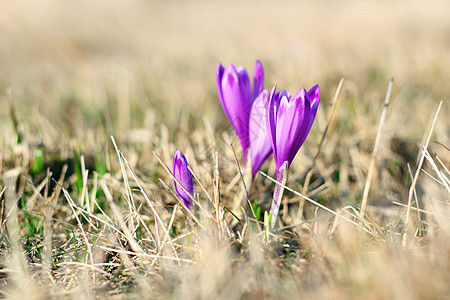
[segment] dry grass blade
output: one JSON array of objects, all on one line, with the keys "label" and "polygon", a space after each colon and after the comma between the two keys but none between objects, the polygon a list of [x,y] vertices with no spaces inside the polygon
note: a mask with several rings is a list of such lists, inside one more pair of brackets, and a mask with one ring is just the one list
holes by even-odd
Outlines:
[{"label": "dry grass blade", "polygon": [[[176,213],[177,209],[177,205],[175,205],[173,209],[172,215],[168,225],[167,228],[167,232],[164,237],[162,244],[159,249],[156,255],[151,264],[151,266],[154,266],[158,258],[161,254],[162,250],[163,250],[168,239],[170,239],[170,228],[172,228]],[[178,257],[177,254],[176,250],[174,253],[176,257]],[[178,262],[180,266],[180,262],[178,260]],[[173,243],[172,240],[171,243]]]},{"label": "dry grass blade", "polygon": [[[129,205],[130,219],[131,226],[133,227],[132,231],[134,232],[135,231],[134,224],[134,218],[133,211],[136,211],[136,208],[135,203],[133,199],[133,195],[129,183],[128,177],[125,166],[124,167],[123,160],[123,156],[117,145],[113,136],[111,136],[111,140],[113,144],[118,157],[119,162],[121,169],[122,174],[126,192],[127,194],[126,199]],[[158,225],[156,224],[155,228],[158,241],[158,245],[159,243],[159,238]]]},{"label": "dry grass blade", "polygon": [[53,206],[55,202],[56,202],[60,195],[64,180],[68,169],[68,165],[66,164],[64,164],[62,168],[60,177],[58,181],[56,182],[56,186],[52,194],[52,196],[48,205],[48,209],[52,209]]},{"label": "dry grass blade", "polygon": [[[5,204],[3,200],[1,207],[0,214],[0,233],[3,229],[3,227],[4,221],[2,219],[4,214],[4,210]],[[5,191],[7,187],[5,186],[0,193],[0,198],[2,198]]]},{"label": "dry grass blade", "polygon": [[214,165],[213,182],[214,204],[216,218],[216,222],[218,226],[220,236],[222,234],[223,230],[223,225],[222,221],[224,218],[224,211],[223,206],[222,206],[220,201],[219,176],[218,166],[216,166],[216,163],[218,163],[217,158],[217,154],[218,153],[214,152],[214,160],[215,164]]},{"label": "dry grass blade", "polygon": [[344,81],[344,78],[341,78],[335,93],[328,116],[327,121],[327,123],[323,131],[315,154],[311,163],[311,167],[310,167],[305,179],[305,181],[303,187],[303,191],[306,193],[309,186],[313,170],[314,170],[316,160],[320,154],[322,146],[326,136],[328,129],[333,117],[338,99],[341,92]]},{"label": "dry grass blade", "polygon": [[427,148],[423,147],[422,153],[432,167],[433,171],[435,172],[439,179],[436,178],[429,174],[428,175],[441,185],[444,186],[447,192],[450,193],[450,184],[449,179],[444,176],[443,171],[442,173],[432,157],[431,156]]},{"label": "dry grass blade", "polygon": [[89,207],[89,199],[88,195],[87,186],[89,172],[90,171],[86,170],[85,161],[84,155],[81,155],[80,159],[80,163],[82,180],[82,189],[80,193],[81,194],[79,202],[79,206],[82,207]]},{"label": "dry grass blade", "polygon": [[106,181],[101,181],[100,185],[101,185],[103,191],[113,213],[119,225],[123,232],[123,234],[126,238],[130,245],[130,246],[133,250],[134,251],[138,253],[144,253],[144,251],[143,250],[135,240],[130,230],[126,225],[115,203],[114,202],[113,198],[105,182]]},{"label": "dry grass blade", "polygon": [[[64,191],[64,188],[62,189],[67,201],[71,201],[71,206],[74,210],[76,208],[78,212],[75,212],[77,217],[79,214],[83,216],[84,218],[90,225],[91,226],[97,230],[98,228],[92,222],[87,216],[87,211],[82,208],[75,203],[70,196],[67,191]],[[69,196],[68,198],[66,197]]]},{"label": "dry grass blade", "polygon": [[103,250],[130,255],[135,255],[139,257],[149,258],[152,259],[157,258],[171,260],[181,262],[192,263],[192,260],[184,258],[175,257],[159,255],[159,256],[153,254],[141,253],[137,253],[129,251],[116,249],[108,247],[103,246],[99,246],[97,247]]},{"label": "dry grass blade", "polygon": [[41,193],[42,189],[48,184],[49,176],[50,178],[51,174],[48,174],[41,182],[37,187],[34,187],[33,185],[34,192],[29,203],[29,207],[33,207],[34,203],[38,197],[39,196],[43,197],[41,195]]},{"label": "dry grass blade", "polygon": [[[189,193],[185,191],[187,191],[184,186],[182,186],[178,179],[177,180],[174,176],[174,179],[182,188],[189,196],[195,205],[199,208],[201,212],[209,217],[211,217],[209,213],[205,210],[198,200],[192,195]],[[183,210],[188,209],[187,207],[181,199],[171,190],[170,189],[166,183],[160,178],[159,181],[163,183],[165,185],[166,189],[166,190],[170,190],[170,192],[177,200],[180,204],[182,206]],[[169,170],[170,171],[166,165],[165,171]],[[190,170],[192,168],[188,167],[189,171]],[[204,190],[204,192],[207,193],[205,189]],[[204,188],[201,183],[200,185]],[[208,194],[206,196],[210,197]]]},{"label": "dry grass blade", "polygon": [[[167,234],[167,231],[162,220],[157,212],[155,207],[144,190],[137,177],[133,171],[130,165],[125,157],[121,151],[120,154],[121,158],[134,178],[134,179],[139,188],[140,193],[142,194],[144,198],[151,208],[156,220],[159,222],[166,234]],[[132,211],[139,221],[144,227],[148,233],[152,237],[156,236],[156,241],[159,246],[160,240],[158,228],[158,222],[155,222],[155,226],[156,234],[152,234],[151,230],[147,226],[139,214],[133,199],[132,197],[131,200],[133,203],[131,207]],[[132,230],[135,232],[137,227]],[[130,192],[131,194],[131,189]]]},{"label": "dry grass blade", "polygon": [[[446,171],[447,176],[450,176],[450,172],[449,170],[441,160],[437,154],[435,154],[436,159],[437,159],[440,164],[440,167],[444,170]],[[447,181],[450,185],[450,178],[449,180],[446,176],[445,178],[447,178]]]},{"label": "dry grass blade", "polygon": [[[425,157],[425,156],[421,150],[420,153],[420,157],[418,162],[416,171],[411,185],[409,190],[408,199],[408,207],[406,215],[405,224],[405,229],[403,233],[402,245],[406,247],[406,239],[407,235],[409,218],[410,214],[412,199],[418,179]],[[443,102],[441,101],[437,109],[430,129],[425,145],[422,146],[426,149],[427,149],[431,139],[432,134],[434,130],[441,107]]]},{"label": "dry grass blade", "polygon": [[[138,186],[141,193],[152,211],[154,216],[157,221],[155,223],[156,237],[156,241],[159,248],[160,242],[159,229],[158,223],[161,225],[167,235],[167,232],[164,225],[161,219],[153,204],[148,197],[143,188],[132,169],[127,160],[123,154],[118,148],[116,143],[113,137],[111,135],[111,139],[118,155],[120,164],[121,165],[122,173],[124,177],[125,184],[129,198],[126,199],[131,202],[130,207],[130,214],[133,215],[133,211],[135,212],[137,211],[133,200],[132,199],[132,195],[131,190],[129,186],[127,177],[126,172],[125,166],[123,164],[124,162],[132,175],[135,181]],[[149,233],[150,233],[150,230],[146,228]],[[133,232],[135,231],[133,228]]]},{"label": "dry grass blade", "polygon": [[[422,209],[414,207],[410,206],[412,207],[409,207],[409,209],[422,213],[429,214],[430,216],[434,214],[433,213],[429,211]],[[402,206],[400,207],[408,208],[408,205],[395,201],[393,202],[391,202],[395,205]]]},{"label": "dry grass blade", "polygon": [[[420,224],[422,218],[419,210],[419,203],[417,193],[415,189],[414,192],[414,197],[417,210],[416,211],[418,212],[417,215],[418,224]],[[413,175],[410,164],[409,163],[407,164],[409,177],[411,178],[411,182],[413,178]],[[408,207],[412,207],[410,206],[405,206]],[[403,218],[403,213],[402,216]]]},{"label": "dry grass blade", "polygon": [[[339,214],[325,206],[319,203],[300,193],[285,185],[261,171],[260,170],[260,174],[277,184],[278,184],[287,190],[293,193],[298,196],[303,198],[313,204],[323,209],[328,212],[345,220],[358,227],[361,227],[361,225],[354,221],[346,217]],[[361,228],[369,234],[373,234],[373,232],[369,231],[367,228],[363,227]],[[361,220],[360,216],[354,215],[354,217]]]},{"label": "dry grass blade", "polygon": [[[186,189],[174,175],[167,165],[163,162],[162,158],[155,152],[153,152],[153,153],[163,167],[166,172],[172,177],[172,179],[176,181],[182,189],[189,197],[199,208],[203,210],[203,209],[201,206],[191,193],[188,191]],[[182,207],[188,210],[189,210],[186,205],[182,205]]]},{"label": "dry grass blade", "polygon": [[[97,266],[94,264],[89,264],[77,262],[61,262],[56,265],[60,266],[67,265],[72,265],[80,267],[80,269],[83,268],[87,268],[99,273],[105,276],[110,279],[111,279],[112,275],[101,268],[100,267],[104,267],[105,265],[105,264],[101,264],[99,268],[98,266]],[[111,265],[107,263],[106,266]],[[116,265],[119,266],[121,265]]]},{"label": "dry grass blade", "polygon": [[381,116],[378,130],[372,154],[367,176],[362,199],[360,213],[364,219],[364,214],[368,199],[369,192],[371,184],[373,173],[375,169],[376,158],[381,140],[382,135],[388,109],[389,108],[391,95],[394,81],[392,78],[389,83],[385,99],[383,110]]},{"label": "dry grass blade", "polygon": [[[84,239],[90,259],[91,265],[95,264],[94,263],[94,259],[91,248],[91,244],[90,244],[82,224],[76,212],[74,207],[74,203],[67,191],[63,188],[62,189],[63,193],[68,203],[71,208],[74,215],[76,219]],[[92,277],[94,282],[95,282],[95,273],[92,273]]]},{"label": "dry grass blade", "polygon": [[245,190],[245,194],[248,201],[249,199],[248,190],[247,185],[244,178],[239,162],[234,148],[233,144],[230,144],[233,154],[234,159],[237,166],[238,167],[239,175],[242,181]]},{"label": "dry grass blade", "polygon": [[22,136],[22,132],[19,129],[19,123],[16,112],[15,108],[12,94],[12,90],[11,88],[7,88],[7,92],[6,90],[8,100],[9,108],[9,114],[13,124],[13,128],[17,136],[21,139],[23,138]]},{"label": "dry grass blade", "polygon": [[197,224],[200,228],[204,229],[203,225],[201,223],[198,219],[192,212],[189,208],[187,208],[183,201],[176,195],[164,181],[160,178],[159,180],[165,189],[165,190],[169,192],[169,193],[178,203],[183,208],[183,212]]},{"label": "dry grass blade", "polygon": [[[18,199],[13,203],[15,204],[11,206],[7,214],[3,220],[2,223],[0,227],[0,231],[2,231],[4,227],[4,226],[8,221],[9,217],[13,214],[14,210],[16,209],[22,195],[18,195],[20,196],[16,198]],[[4,188],[4,189],[5,190],[7,187]]]},{"label": "dry grass blade", "polygon": [[[198,203],[194,197],[189,193],[173,174],[170,170],[165,164],[162,160],[162,159],[156,152],[152,152],[157,158],[159,162],[163,167],[166,172],[176,181],[183,190],[191,199],[193,202]],[[205,229],[198,219],[197,218],[187,206],[172,192],[172,195],[174,195],[178,202],[183,208],[186,213],[201,227],[199,228]],[[165,186],[170,190],[166,184],[164,183]]]},{"label": "dry grass blade", "polygon": [[199,179],[196,174],[189,165],[188,167],[189,171],[190,171],[197,183],[198,183],[205,194],[210,201],[213,206],[214,204],[212,198],[207,191],[204,186]]},{"label": "dry grass blade", "polygon": [[231,227],[228,223],[225,218],[225,213],[224,208],[220,200],[220,179],[219,170],[218,153],[217,150],[214,154],[214,181],[213,179],[214,185],[215,208],[216,212],[216,221],[219,226],[219,232],[221,235],[223,231],[227,232],[228,238],[235,238],[236,235]]},{"label": "dry grass blade", "polygon": [[246,197],[247,202],[250,208],[254,219],[258,229],[260,233],[263,233],[263,231],[260,225],[256,216],[256,214],[250,200],[247,187],[241,169],[237,156],[234,149],[233,145],[231,145],[233,152],[235,162],[238,168],[239,174],[241,179],[244,186],[244,190]]},{"label": "dry grass blade", "polygon": [[[127,235],[118,228],[111,224],[112,220],[108,216],[103,213],[109,222],[106,221],[89,212],[73,203],[72,202],[72,206],[76,207],[78,211],[79,211],[87,215],[91,218],[104,225],[113,230],[127,239],[129,238]],[[48,214],[42,214],[35,212],[31,212],[33,213],[44,216],[44,217],[49,218],[55,221],[60,221],[57,219],[50,218]],[[64,222],[65,225],[70,225],[70,223]],[[109,197],[110,193],[108,190],[108,195]],[[89,218],[84,217],[87,219]],[[104,183],[104,181],[101,182]]]}]

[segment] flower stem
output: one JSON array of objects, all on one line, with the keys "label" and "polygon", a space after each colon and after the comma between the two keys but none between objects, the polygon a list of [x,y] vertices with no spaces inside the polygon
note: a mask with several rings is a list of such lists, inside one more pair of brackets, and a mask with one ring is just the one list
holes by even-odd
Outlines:
[{"label": "flower stem", "polygon": [[281,183],[281,186],[280,184],[276,184],[273,200],[271,208],[271,227],[270,225],[271,230],[273,230],[275,226],[277,220],[278,214],[279,209],[284,190],[284,186],[286,182],[287,178],[287,175],[288,163],[286,160],[277,172],[277,181]]}]

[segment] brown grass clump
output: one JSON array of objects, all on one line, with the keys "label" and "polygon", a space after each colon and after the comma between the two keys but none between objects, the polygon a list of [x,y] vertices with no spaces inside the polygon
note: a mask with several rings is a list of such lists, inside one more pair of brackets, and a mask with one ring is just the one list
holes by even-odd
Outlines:
[{"label": "brown grass clump", "polygon": [[[361,3],[354,1],[304,3],[291,1],[270,2],[129,2],[113,1],[61,3],[49,0],[33,4],[4,3],[0,15],[0,134],[0,295],[6,298],[151,298],[212,299],[445,299],[450,293],[450,224],[449,220],[450,166],[449,98],[450,58],[450,21],[446,1]],[[257,57],[264,63],[267,89],[277,82],[279,88],[292,90],[320,84],[322,98],[316,121],[307,140],[291,166],[276,231],[267,234],[263,228],[263,213],[269,208],[274,186],[275,165],[271,160],[264,164],[249,192],[248,203],[235,211],[235,197],[242,197],[243,184],[235,158],[240,156],[239,142],[221,110],[216,91],[214,74],[216,62],[242,64],[251,69]],[[183,150],[195,175],[195,210],[186,212],[175,195],[170,170],[176,148]],[[395,78],[388,108],[383,108],[390,78]],[[360,208],[364,197],[368,201],[362,214]]]}]

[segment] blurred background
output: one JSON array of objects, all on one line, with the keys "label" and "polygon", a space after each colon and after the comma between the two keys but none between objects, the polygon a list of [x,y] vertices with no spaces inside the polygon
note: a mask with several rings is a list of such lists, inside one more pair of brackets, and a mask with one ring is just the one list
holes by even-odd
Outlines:
[{"label": "blurred background", "polygon": [[[266,88],[270,89],[277,82],[281,88],[292,90],[320,83],[326,99],[330,97],[341,77],[347,79],[347,88],[365,91],[368,87],[381,86],[379,93],[384,94],[390,77],[396,80],[394,95],[401,93],[405,97],[425,99],[430,98],[433,104],[449,95],[450,53],[450,29],[449,6],[447,1],[278,1],[141,1],[64,1],[44,0],[39,2],[23,3],[3,0],[0,17],[0,87],[3,95],[7,87],[11,88],[18,105],[25,103],[46,113],[74,98],[85,103],[78,103],[84,110],[105,109],[111,96],[126,98],[132,103],[119,105],[124,111],[117,111],[125,128],[141,120],[148,107],[177,109],[186,108],[195,116],[203,116],[202,104],[209,113],[222,115],[218,105],[215,87],[215,67],[217,62],[244,65],[252,74],[255,59],[261,59],[266,71]],[[49,101],[56,93],[60,99]]]}]

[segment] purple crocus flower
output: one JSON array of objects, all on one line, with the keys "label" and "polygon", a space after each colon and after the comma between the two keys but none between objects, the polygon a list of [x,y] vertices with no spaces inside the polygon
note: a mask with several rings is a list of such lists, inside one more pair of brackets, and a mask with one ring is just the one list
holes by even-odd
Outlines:
[{"label": "purple crocus flower", "polygon": [[307,91],[303,88],[299,90],[292,97],[288,90],[283,90],[276,94],[276,84],[271,91],[269,97],[267,104],[268,113],[266,115],[266,119],[268,134],[271,141],[274,154],[277,171],[278,172],[283,164],[287,161],[287,169],[290,166],[296,154],[304,142],[311,128],[314,121],[319,103],[320,94],[318,84]]},{"label": "purple crocus flower", "polygon": [[[192,175],[188,167],[188,163],[183,153],[179,150],[177,150],[174,157],[173,166],[173,174],[175,177],[185,189],[187,191],[192,195],[194,191],[193,186],[193,182]],[[184,191],[178,183],[174,180],[175,189],[178,196],[189,209],[191,208],[192,201],[188,194]]]},{"label": "purple crocus flower", "polygon": [[269,157],[272,152],[272,146],[270,138],[267,132],[266,119],[266,105],[268,98],[268,90],[263,90],[256,99],[253,104],[250,114],[249,130],[251,163],[252,171],[252,178],[254,178],[257,172],[266,159]]},{"label": "purple crocus flower", "polygon": [[[285,89],[276,94],[276,84],[272,89],[268,98],[266,120],[268,134],[271,141],[272,147],[274,154],[277,171],[277,181],[285,184],[287,177],[287,171],[298,151],[304,142],[310,130],[315,118],[320,98],[320,94],[318,84],[308,91],[303,88],[299,90],[292,96]],[[280,204],[284,189],[281,185],[277,184],[271,208],[271,228],[274,229],[277,218]]]},{"label": "purple crocus flower", "polygon": [[218,95],[224,111],[235,130],[241,144],[243,152],[243,157],[244,165],[246,165],[249,143],[249,127],[250,113],[253,101],[263,91],[264,79],[264,72],[261,62],[257,59],[255,66],[253,89],[252,89],[248,73],[243,66],[236,67],[231,63],[225,68],[219,63],[217,64],[216,75]]}]

